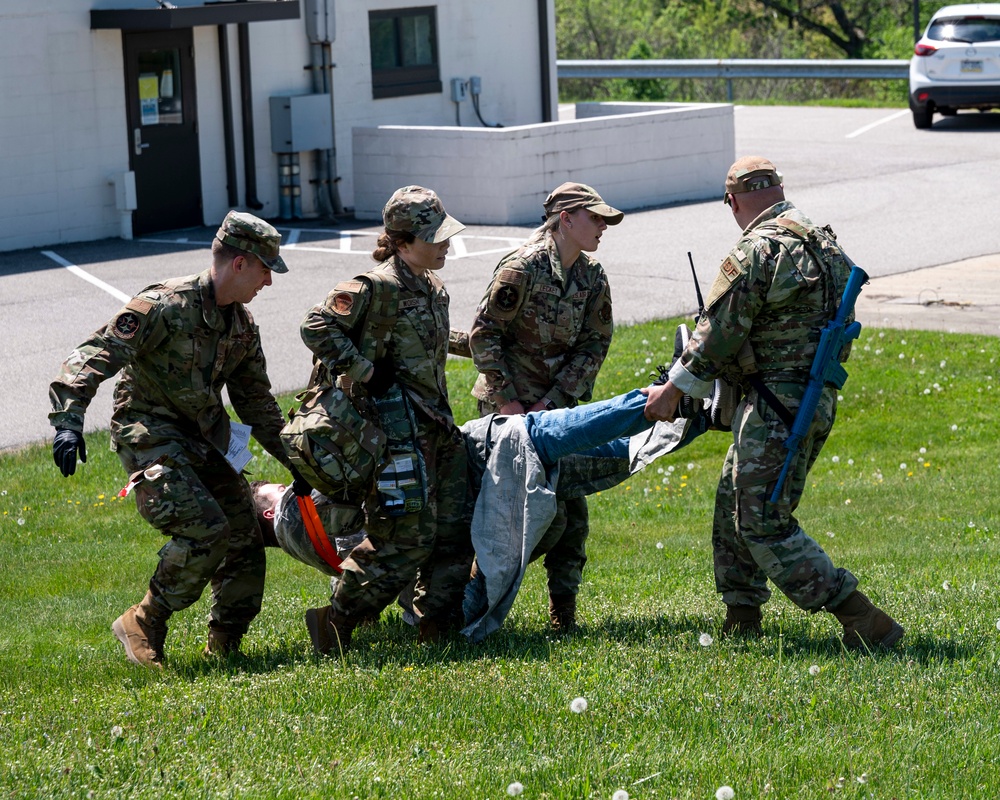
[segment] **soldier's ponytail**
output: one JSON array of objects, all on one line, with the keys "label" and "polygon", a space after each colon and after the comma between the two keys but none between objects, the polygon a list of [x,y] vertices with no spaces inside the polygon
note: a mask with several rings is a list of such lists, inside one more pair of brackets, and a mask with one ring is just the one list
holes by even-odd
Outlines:
[{"label": "soldier's ponytail", "polygon": [[376,246],[372,253],[372,259],[379,263],[383,263],[396,255],[400,244],[407,244],[415,240],[415,236],[410,232],[405,232],[393,231],[386,229],[379,237],[377,241]]},{"label": "soldier's ponytail", "polygon": [[534,230],[525,243],[526,245],[533,244],[543,239],[546,233],[555,231],[559,226],[560,218],[560,214],[557,212],[545,218],[542,224]]}]

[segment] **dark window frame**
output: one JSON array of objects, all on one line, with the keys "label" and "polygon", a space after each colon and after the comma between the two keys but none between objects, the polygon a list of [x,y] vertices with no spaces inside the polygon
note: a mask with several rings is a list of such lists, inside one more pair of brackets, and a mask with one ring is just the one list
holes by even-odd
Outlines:
[{"label": "dark window frame", "polygon": [[370,52],[373,45],[371,33],[373,22],[391,20],[393,24],[398,61],[402,62],[403,39],[400,27],[400,19],[424,16],[430,17],[432,64],[380,68],[376,68],[374,53],[371,53],[372,61],[372,85],[373,99],[378,99],[435,93],[442,93],[443,87],[440,76],[436,14],[437,6],[424,6],[420,7],[369,11]]}]

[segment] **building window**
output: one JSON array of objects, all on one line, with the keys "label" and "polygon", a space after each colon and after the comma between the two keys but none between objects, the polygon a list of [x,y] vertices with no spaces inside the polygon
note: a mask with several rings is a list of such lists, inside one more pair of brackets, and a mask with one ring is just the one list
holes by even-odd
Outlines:
[{"label": "building window", "polygon": [[436,28],[436,8],[424,7],[369,12],[370,43],[372,67],[373,95],[374,99],[430,93],[440,93],[442,89],[438,60]]}]

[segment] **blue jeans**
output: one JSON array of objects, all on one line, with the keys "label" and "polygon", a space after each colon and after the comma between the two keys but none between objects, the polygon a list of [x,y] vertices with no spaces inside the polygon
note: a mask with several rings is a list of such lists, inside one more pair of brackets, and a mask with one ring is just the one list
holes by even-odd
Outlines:
[{"label": "blue jeans", "polygon": [[539,456],[546,465],[554,465],[560,458],[572,454],[583,454],[607,457],[628,457],[628,438],[651,428],[655,424],[644,417],[646,396],[637,389],[610,399],[571,408],[526,413],[525,426]]}]

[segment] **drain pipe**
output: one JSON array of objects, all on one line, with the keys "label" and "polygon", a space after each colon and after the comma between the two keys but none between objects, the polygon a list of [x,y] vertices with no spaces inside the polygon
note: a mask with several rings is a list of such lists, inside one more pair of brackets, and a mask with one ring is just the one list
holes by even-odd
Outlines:
[{"label": "drain pipe", "polygon": [[239,64],[241,91],[241,102],[244,152],[244,166],[246,186],[245,193],[245,205],[254,211],[263,209],[263,203],[257,198],[257,190],[252,93],[250,58],[249,31],[248,23],[238,23]]},{"label": "drain pipe", "polygon": [[541,86],[542,122],[553,122],[552,112],[551,73],[549,37],[549,19],[548,14],[549,0],[537,0],[538,14],[539,48]]},{"label": "drain pipe", "polygon": [[228,202],[229,208],[235,208],[238,203],[238,194],[234,134],[231,80],[229,70],[230,53],[229,48],[228,30],[226,25],[218,25],[218,46],[219,52],[223,125]]}]

